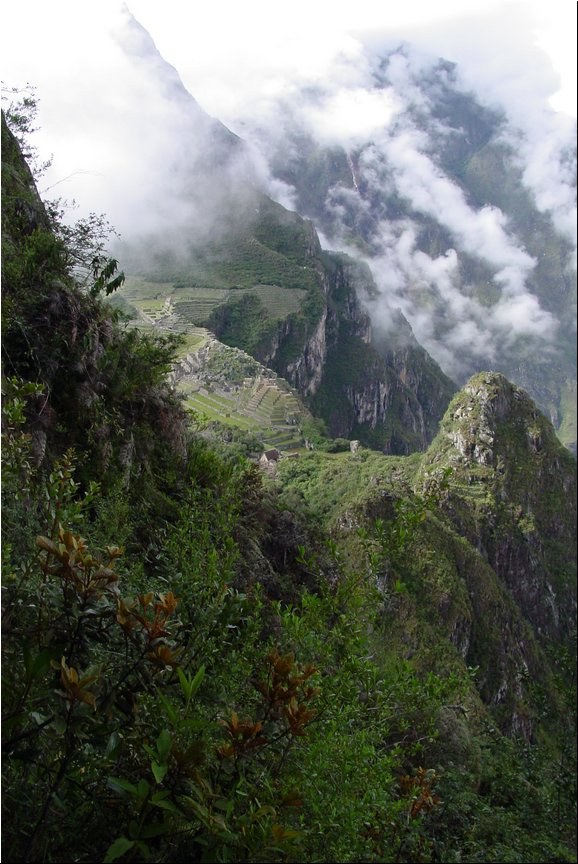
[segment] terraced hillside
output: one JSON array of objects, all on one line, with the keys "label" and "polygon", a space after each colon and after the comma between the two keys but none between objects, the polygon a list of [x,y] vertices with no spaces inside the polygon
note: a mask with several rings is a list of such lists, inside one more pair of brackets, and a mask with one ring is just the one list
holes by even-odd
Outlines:
[{"label": "terraced hillside", "polygon": [[133,324],[142,329],[153,329],[180,334],[181,343],[177,351],[178,361],[173,372],[173,381],[184,396],[186,406],[196,413],[198,421],[246,431],[261,440],[263,447],[295,452],[305,447],[300,423],[304,420],[311,420],[311,416],[297,395],[284,380],[240,349],[229,347],[218,341],[210,331],[200,325],[214,307],[226,301],[228,295],[255,294],[275,321],[295,311],[306,292],[277,286],[257,286],[253,289],[226,289],[189,288],[169,283],[155,283],[131,276],[123,290],[121,306],[132,318]]},{"label": "terraced hillside", "polygon": [[209,421],[251,432],[261,437],[265,447],[274,447],[282,451],[297,451],[305,447],[300,424],[311,417],[297,396],[287,383],[241,350],[223,345],[206,331],[205,340],[197,349],[181,357],[173,372],[173,379],[179,389],[185,396],[185,405]]},{"label": "terraced hillside", "polygon": [[161,325],[168,324],[170,329],[186,332],[188,325],[202,326],[206,324],[213,310],[231,299],[239,300],[247,296],[253,296],[257,298],[270,321],[284,320],[288,315],[299,311],[301,304],[307,293],[304,289],[283,287],[278,285],[255,285],[249,288],[223,288],[184,284],[177,282],[154,282],[139,277],[129,276],[121,293],[122,299],[128,308],[128,312],[142,323]]}]

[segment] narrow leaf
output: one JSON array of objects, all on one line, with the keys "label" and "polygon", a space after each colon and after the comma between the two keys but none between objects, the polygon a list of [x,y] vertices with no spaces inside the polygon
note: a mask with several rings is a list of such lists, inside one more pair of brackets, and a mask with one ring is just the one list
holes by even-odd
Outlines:
[{"label": "narrow leaf", "polygon": [[206,666],[202,665],[197,672],[191,683],[190,688],[190,694],[189,698],[195,695],[200,687],[204,679],[205,675],[205,667]]},{"label": "narrow leaf", "polygon": [[144,778],[139,781],[137,788],[137,793],[140,798],[146,798],[150,791],[150,784]]},{"label": "narrow leaf", "polygon": [[120,741],[119,732],[115,730],[110,736],[106,747],[105,754],[105,758],[113,758],[118,748]]},{"label": "narrow leaf", "polygon": [[[162,705],[166,713],[169,720],[173,725],[177,723],[178,716],[177,712],[169,700],[157,689],[157,694]],[[178,667],[176,671],[181,672],[180,667]]]},{"label": "narrow leaf", "polygon": [[153,804],[161,809],[167,810],[167,811],[175,813],[179,813],[180,812],[176,805],[172,801],[168,800],[161,800],[157,801],[152,801]]},{"label": "narrow leaf", "polygon": [[138,796],[137,786],[122,778],[108,777],[107,780],[107,786],[117,792],[121,791],[128,792],[134,796]]},{"label": "narrow leaf", "polygon": [[172,738],[170,733],[167,729],[163,729],[159,735],[156,744],[158,753],[162,761],[165,762],[170,752],[172,744]]}]

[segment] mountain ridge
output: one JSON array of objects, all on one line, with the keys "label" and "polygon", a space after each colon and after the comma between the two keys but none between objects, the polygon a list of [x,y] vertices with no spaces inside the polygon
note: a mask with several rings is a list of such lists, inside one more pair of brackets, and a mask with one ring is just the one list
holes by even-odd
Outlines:
[{"label": "mountain ridge", "polygon": [[[335,96],[332,90],[300,93],[300,97],[270,108],[278,123],[269,128],[247,118],[243,127],[267,157],[273,173],[293,190],[298,209],[344,250],[364,258],[379,278],[379,298],[370,309],[376,328],[388,305],[398,304],[418,329],[418,337],[460,386],[480,368],[495,368],[526,388],[573,448],[576,410],[572,403],[575,374],[575,274],[570,263],[572,243],[556,228],[549,213],[540,212],[525,181],[506,116],[485,107],[459,84],[454,65],[441,62],[412,60],[411,46],[392,49],[377,67],[364,95],[374,101],[374,128],[331,137]],[[575,154],[568,153],[565,174],[570,185]],[[344,87],[338,94],[344,99],[355,92]],[[483,233],[493,223],[494,240]],[[406,93],[398,82],[407,80]]]},{"label": "mountain ridge", "polygon": [[[181,224],[177,252],[171,252],[175,232],[148,238],[146,252],[139,253],[134,243],[118,247],[128,272],[169,283],[173,279],[183,300],[192,295],[198,284],[223,290],[237,287],[240,273],[245,288],[269,283],[281,288],[298,288],[309,292],[297,312],[288,314],[282,323],[271,321],[259,303],[231,293],[224,304],[216,306],[208,321],[196,318],[192,324],[208,324],[221,341],[247,351],[286,378],[317,411],[335,438],[350,434],[382,447],[385,452],[408,452],[426,447],[454,388],[451,382],[409,335],[410,328],[399,311],[392,313],[408,335],[399,354],[393,338],[389,346],[383,339],[373,345],[369,318],[356,297],[356,281],[367,298],[376,293],[375,283],[361,264],[344,266],[344,259],[322,250],[313,224],[268,198],[254,177],[243,172],[235,174],[237,185],[231,201],[224,190],[224,209],[218,192],[216,205],[212,202],[211,225],[222,211],[225,223],[218,229],[221,236],[226,235],[226,245],[217,243],[215,250],[194,239],[194,229]],[[228,191],[229,165],[227,152],[223,164],[219,164],[219,153],[211,151],[212,157],[204,163],[203,188],[219,188],[223,174],[227,178],[223,188]],[[367,376],[375,381],[364,394],[358,370],[339,362],[343,338],[360,361],[366,355]],[[164,76],[165,61],[139,28],[146,45],[140,55],[154,81]],[[185,177],[196,177],[195,163],[186,160],[181,168]],[[433,393],[427,394],[418,382],[428,379]],[[167,79],[173,87],[175,71],[167,65]],[[194,101],[193,126],[200,111]],[[201,126],[210,121],[204,114]]]}]

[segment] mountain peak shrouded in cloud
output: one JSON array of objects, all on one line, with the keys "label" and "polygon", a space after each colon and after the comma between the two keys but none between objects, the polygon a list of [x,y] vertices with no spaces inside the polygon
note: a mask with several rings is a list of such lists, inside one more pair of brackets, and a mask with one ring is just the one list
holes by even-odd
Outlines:
[{"label": "mountain peak shrouded in cloud", "polygon": [[158,86],[166,88],[166,95],[169,100],[180,99],[188,110],[192,110],[193,105],[198,107],[196,102],[192,96],[186,89],[176,69],[162,58],[149,32],[137,21],[126,4],[122,4],[121,11],[121,24],[112,32],[124,53],[138,62],[146,63],[156,70]]},{"label": "mountain peak shrouded in cloud", "polygon": [[208,115],[185,87],[177,70],[162,57],[149,33],[124,5],[121,17],[113,32],[114,39],[124,58],[137,73],[140,88],[146,91],[146,98],[141,104],[133,105],[137,124],[147,126],[138,153],[138,160],[148,165],[149,172],[146,187],[146,216],[124,231],[127,241],[142,241],[144,237],[154,238],[154,242],[177,251],[192,244],[206,242],[225,232],[235,218],[241,218],[252,205],[255,190],[260,184],[259,171],[246,144],[218,120]]},{"label": "mountain peak shrouded in cloud", "polygon": [[[172,181],[160,195],[165,207],[175,194],[185,231],[206,237],[228,225],[226,210],[249,211],[255,203],[248,191],[259,188],[313,220],[327,247],[340,249],[368,262],[380,292],[368,305],[376,330],[387,334],[398,308],[408,320],[418,339],[448,374],[460,383],[480,368],[497,368],[525,385],[554,416],[561,398],[558,384],[548,384],[554,367],[563,382],[573,377],[574,356],[570,344],[572,261],[575,161],[566,124],[538,99],[524,127],[519,110],[508,111],[509,94],[500,102],[477,92],[458,65],[402,40],[388,40],[337,55],[322,79],[295,81],[284,93],[266,92],[234,123],[243,140],[204,113],[183,84],[177,71],[162,59],[147,31],[128,13],[116,38],[125,53],[176,112],[167,151],[172,159]],[[537,141],[538,116],[552,135]],[[543,153],[544,177],[537,173],[537,152]]]},{"label": "mountain peak shrouded in cloud", "polygon": [[119,24],[113,31],[113,36],[122,51],[152,83],[160,95],[172,103],[178,104],[186,115],[192,115],[195,123],[193,138],[209,128],[215,146],[234,146],[241,143],[239,138],[220,122],[210,117],[202,110],[193,96],[186,88],[176,68],[162,57],[151,35],[134,16],[126,4],[122,4]]},{"label": "mountain peak shrouded in cloud", "polygon": [[[59,131],[66,158],[83,159],[85,191],[74,195],[105,211],[127,240],[147,236],[180,247],[228,232],[232,218],[241,221],[255,208],[255,195],[264,192],[313,221],[326,247],[345,251],[368,262],[381,292],[370,307],[375,327],[387,333],[395,308],[407,316],[419,341],[458,383],[483,366],[499,369],[529,389],[554,419],[562,395],[544,381],[575,379],[572,323],[575,319],[576,157],[574,120],[552,110],[549,102],[558,82],[546,55],[532,44],[531,23],[525,3],[498,5],[422,27],[417,20],[371,32],[341,27],[346,9],[319,22],[317,7],[303,25],[294,14],[261,38],[250,7],[213,18],[210,31],[195,7],[186,15],[176,2],[161,12],[142,0],[133,0],[129,7],[106,3],[82,17],[73,3],[66,14],[82,30],[57,74],[64,51],[54,52],[55,88],[69,100],[64,115],[47,113],[48,126]],[[60,157],[60,142],[54,138],[55,164],[47,183],[60,183],[72,170]],[[71,81],[70,63],[78,72]]]},{"label": "mountain peak shrouded in cloud", "polygon": [[[536,339],[546,352],[554,345],[559,325],[551,303],[536,287],[539,248],[532,252],[526,229],[492,187],[493,159],[500,159],[511,183],[523,188],[518,152],[508,143],[513,135],[506,112],[480,105],[473,92],[462,85],[457,66],[404,43],[380,45],[380,55],[352,61],[359,75],[343,76],[341,66],[333,87],[330,74],[322,87],[304,88],[273,105],[270,100],[264,120],[245,120],[246,135],[262,149],[283,180],[295,186],[297,209],[316,220],[329,244],[359,254],[360,242],[382,292],[372,307],[375,323],[388,319],[390,306],[400,306],[419,338],[447,372],[461,380],[481,364],[500,364],[520,339]],[[559,176],[560,199],[567,199],[572,187]],[[527,209],[537,208],[530,193],[518,190]],[[561,286],[548,286],[554,293]]]}]

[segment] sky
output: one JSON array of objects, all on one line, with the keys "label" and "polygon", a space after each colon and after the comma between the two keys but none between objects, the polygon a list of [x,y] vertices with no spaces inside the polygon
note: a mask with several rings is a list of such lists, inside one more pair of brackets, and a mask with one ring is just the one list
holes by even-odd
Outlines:
[{"label": "sky", "polygon": [[[490,358],[506,341],[530,334],[555,342],[557,324],[525,286],[536,264],[508,229],[507,221],[497,208],[471,209],[459,188],[442,174],[430,158],[423,132],[412,125],[407,106],[421,98],[416,78],[438,55],[458,64],[461,88],[474,90],[480,103],[507,113],[510,137],[527,185],[541,210],[550,213],[560,232],[576,244],[575,190],[564,152],[575,135],[576,99],[576,3],[572,0],[404,0],[292,0],[291,4],[263,0],[193,0],[127,0],[128,10],[149,32],[164,60],[173,66],[201,107],[250,142],[264,181],[273,197],[291,207],[294,192],[270,176],[267,162],[284,128],[280,100],[291,106],[294,115],[320,142],[347,146],[374,136],[376,147],[367,149],[361,169],[387,192],[389,182],[421,213],[441,219],[459,251],[476,255],[491,268],[500,298],[490,315],[454,287],[459,266],[454,249],[432,260],[417,248],[414,225],[403,223],[381,225],[380,247],[371,263],[378,283],[409,318],[417,336],[448,371],[453,373],[469,347]],[[116,1],[31,0],[3,8],[0,37],[2,87],[34,85],[39,102],[37,147],[42,157],[53,157],[52,165],[40,182],[41,193],[78,202],[74,216],[103,211],[124,237],[159,226],[168,231],[178,214],[180,174],[167,161],[168,152],[185,162],[189,145],[178,107],[165,99],[146,68],[131,56],[121,34],[127,7]],[[410,285],[428,283],[452,315],[452,329],[437,338],[434,319],[412,303]],[[414,46],[406,61],[401,54],[390,68],[391,86],[380,92],[373,88],[370,55],[376,57],[405,41]],[[324,88],[324,98],[312,106],[302,95],[313,88]],[[337,215],[344,204],[338,189],[331,203]],[[322,241],[332,248],[339,247],[339,231]],[[362,199],[349,201],[350,206],[365,207]]]},{"label": "sky", "polygon": [[[271,98],[292,88],[294,80],[321,80],[337,56],[355,56],[360,39],[404,38],[461,64],[464,74],[479,85],[481,78],[489,100],[499,100],[507,90],[512,104],[528,90],[539,93],[558,110],[576,116],[576,4],[571,0],[468,0],[384,2],[377,0],[292,0],[291,4],[262,0],[213,0],[201,3],[182,0],[129,0],[128,9],[149,31],[164,59],[176,67],[186,86],[206,111],[234,128],[239,117]],[[138,145],[128,128],[137,106],[126,103],[127,95],[140,92],[113,39],[122,4],[114,0],[93,2],[29,0],[21,4],[3,4],[0,41],[1,75],[4,86],[22,86],[28,81],[36,87],[40,105],[37,144],[43,155],[54,155],[54,167],[47,177],[49,184],[59,183],[59,193],[81,201],[86,195],[97,199],[95,206],[108,204],[99,190],[99,180],[117,159],[114,146]]]}]

